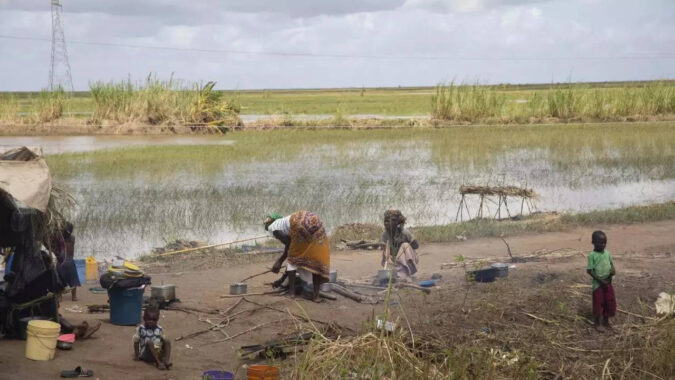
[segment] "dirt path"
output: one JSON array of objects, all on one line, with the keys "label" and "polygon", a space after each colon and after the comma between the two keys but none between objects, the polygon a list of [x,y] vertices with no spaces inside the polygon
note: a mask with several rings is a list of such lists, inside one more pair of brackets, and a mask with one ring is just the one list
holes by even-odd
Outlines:
[{"label": "dirt path", "polygon": [[[110,325],[107,314],[74,313],[67,311],[76,303],[64,301],[61,307],[64,316],[75,321],[85,318],[102,320],[103,326],[94,338],[77,343],[71,352],[59,351],[55,360],[48,362],[35,362],[24,359],[24,341],[0,341],[0,378],[58,378],[59,370],[75,368],[78,364],[93,369],[99,379],[197,379],[203,370],[217,368],[233,371],[242,364],[237,358],[236,351],[238,347],[275,338],[280,334],[294,332],[292,323],[272,325],[224,342],[214,342],[225,338],[224,333],[210,332],[195,338],[174,342],[174,369],[168,372],[161,372],[148,365],[133,361],[131,339],[135,328]],[[608,248],[614,256],[618,271],[616,282],[621,288],[622,276],[647,272],[653,273],[651,286],[654,294],[660,290],[672,290],[675,285],[671,275],[675,269],[675,220],[638,225],[616,225],[604,227],[609,239]],[[177,296],[185,306],[207,309],[225,309],[236,301],[221,298],[230,283],[264,270],[271,265],[274,257],[267,261],[191,272],[184,263],[167,269],[170,273],[152,275],[154,284],[176,284]],[[541,271],[554,272],[583,272],[585,267],[584,252],[590,248],[591,229],[584,228],[563,232],[525,235],[508,238],[513,254],[523,256],[542,249],[573,249],[581,252],[569,259],[517,264],[509,278],[525,280]],[[451,243],[423,245],[420,249],[419,279],[425,279],[433,273],[443,274],[440,287],[445,289],[463,286],[461,269],[440,270],[441,263],[454,261],[457,255],[473,258],[507,258],[505,245],[500,239],[490,238]],[[357,330],[365,320],[382,307],[357,304],[341,297],[336,301],[318,305],[301,299],[296,303],[285,297],[265,296],[252,298],[259,302],[272,303],[279,308],[301,313],[300,304],[312,318],[336,322]],[[358,279],[370,278],[379,267],[380,253],[376,251],[333,252],[332,264],[341,278]],[[208,324],[198,319],[208,317],[215,320],[219,317],[163,310],[160,323],[172,338],[207,328]],[[276,312],[261,310],[250,315],[246,313],[223,329],[227,334],[232,335],[261,323],[273,321],[287,316]],[[107,295],[96,295],[82,289],[78,306],[85,309],[87,304],[103,304],[107,302]],[[268,274],[249,281],[249,293],[268,290],[264,283],[275,279],[274,275]],[[415,293],[406,293],[420,302],[424,299]],[[617,290],[620,304],[622,299],[621,290]],[[241,310],[251,307],[240,305]]]}]

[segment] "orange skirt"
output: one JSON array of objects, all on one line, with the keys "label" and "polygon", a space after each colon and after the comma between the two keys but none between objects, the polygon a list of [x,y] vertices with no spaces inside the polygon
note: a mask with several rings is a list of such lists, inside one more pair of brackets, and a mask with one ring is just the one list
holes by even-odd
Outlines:
[{"label": "orange skirt", "polygon": [[291,241],[288,254],[288,261],[293,265],[328,279],[330,268],[330,248],[329,241],[321,221],[316,214],[306,211],[299,211],[292,214],[290,220],[290,233]]}]

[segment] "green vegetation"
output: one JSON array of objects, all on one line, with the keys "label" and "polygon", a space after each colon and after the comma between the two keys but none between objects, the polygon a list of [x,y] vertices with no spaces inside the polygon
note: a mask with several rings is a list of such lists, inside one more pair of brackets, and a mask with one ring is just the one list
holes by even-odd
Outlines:
[{"label": "green vegetation", "polygon": [[94,104],[93,121],[99,123],[106,120],[120,123],[131,122],[140,122],[153,125],[160,124],[195,124],[219,124],[230,123],[239,124],[238,117],[239,108],[230,101],[223,100],[221,94],[213,91],[215,82],[210,82],[203,86],[195,84],[188,86],[183,86],[172,78],[167,81],[163,81],[149,75],[145,83],[135,85],[129,81],[117,83],[106,83],[98,82],[90,85],[91,93]]},{"label": "green vegetation", "polygon": [[[466,124],[475,123],[535,123],[585,121],[625,121],[670,118],[675,112],[675,83],[670,81],[588,84],[512,85],[483,86],[479,85],[440,85],[436,87],[352,89],[219,91],[208,89],[211,95],[228,99],[219,101],[228,115],[232,111],[246,115],[268,115],[266,119],[251,125],[294,126],[324,125],[329,126],[394,126],[428,124],[426,117],[431,116],[435,124],[454,123]],[[97,122],[104,120],[120,123],[131,121],[150,124],[199,123],[199,118],[192,108],[199,102],[199,93],[208,87],[194,84],[184,85],[173,78],[163,81],[149,75],[144,82],[139,84],[128,81],[107,83],[96,82],[90,85],[90,91],[74,93],[65,99],[64,117]],[[0,120],[15,122],[35,122],[25,116],[35,114],[40,102],[40,96],[33,93],[0,94]],[[228,123],[237,124],[237,119],[223,118]],[[303,115],[323,117],[319,122],[312,117],[307,119]],[[377,120],[363,119],[364,115],[370,115]],[[401,117],[405,120],[389,119],[385,117]]]},{"label": "green vegetation", "polygon": [[[559,228],[560,221],[549,226],[539,219],[510,222],[445,225],[454,219],[458,203],[457,189],[463,184],[507,183],[527,186],[544,193],[537,204],[541,210],[578,210],[611,207],[616,204],[665,202],[673,199],[653,194],[667,194],[675,175],[672,159],[674,154],[675,128],[673,123],[614,124],[529,126],[479,126],[456,128],[413,128],[350,130],[303,130],[239,131],[211,139],[220,145],[161,145],[50,155],[47,160],[55,180],[73,191],[80,205],[76,219],[81,245],[101,239],[100,230],[118,238],[106,243],[116,247],[139,233],[144,244],[155,246],[168,236],[216,242],[260,232],[260,217],[272,211],[284,213],[307,209],[317,212],[331,231],[339,225],[357,222],[381,224],[380,216],[383,210],[393,207],[403,210],[413,226],[442,226],[423,228],[420,237],[429,241],[454,240],[465,232],[467,236],[488,236]],[[584,197],[589,192],[608,191],[616,195],[610,203],[598,196]],[[616,189],[631,189],[617,199]],[[473,211],[479,203],[469,198],[469,206]],[[105,244],[93,244],[97,249]]]},{"label": "green vegetation", "polygon": [[[650,172],[650,178],[658,179],[675,178],[675,167],[671,165],[674,152],[675,131],[674,124],[619,124],[597,125],[513,126],[494,126],[445,129],[419,128],[352,130],[294,130],[250,131],[236,132],[226,136],[233,144],[201,146],[190,145],[166,147],[160,146],[137,147],[125,149],[62,154],[48,157],[49,165],[57,176],[72,176],[82,172],[89,172],[99,178],[123,178],[127,176],[166,176],[180,172],[214,174],[235,163],[266,162],[270,161],[289,162],[306,155],[313,155],[313,160],[329,164],[334,168],[357,166],[368,154],[368,149],[380,149],[384,146],[394,151],[410,151],[410,143],[428,150],[429,157],[424,166],[453,169],[468,174],[496,164],[500,156],[510,151],[532,150],[532,154],[522,158],[524,165],[543,160],[551,162],[552,167],[568,186],[576,187],[591,179],[578,176],[576,169],[596,165],[609,170],[621,168],[625,175],[636,178],[631,172]],[[601,184],[614,183],[612,179],[621,180],[620,176],[603,176]],[[337,148],[330,154],[322,153],[326,143]],[[399,158],[405,162],[405,156]]]},{"label": "green vegetation", "polygon": [[62,87],[59,87],[52,91],[44,90],[40,92],[37,108],[35,116],[38,122],[43,123],[50,122],[60,118],[63,114],[64,106],[66,98],[66,95]]},{"label": "green vegetation", "polygon": [[432,118],[439,120],[473,123],[527,123],[558,120],[563,121],[604,121],[647,120],[653,117],[675,113],[675,86],[669,82],[654,82],[638,87],[628,87],[620,89],[595,89],[585,85],[570,84],[566,86],[559,86],[544,92],[537,91],[525,94],[520,99],[514,99],[496,87],[473,85],[457,85],[453,83],[438,86],[432,100]]},{"label": "green vegetation", "polygon": [[524,217],[519,220],[505,220],[499,221],[483,219],[445,225],[417,227],[412,229],[416,237],[422,242],[444,242],[467,238],[495,237],[516,235],[529,232],[542,232],[559,231],[581,226],[597,226],[605,224],[625,224],[651,222],[675,219],[675,202],[668,202],[659,204],[640,206],[636,206],[607,210],[598,210],[581,213],[565,213],[561,215],[540,214]]}]

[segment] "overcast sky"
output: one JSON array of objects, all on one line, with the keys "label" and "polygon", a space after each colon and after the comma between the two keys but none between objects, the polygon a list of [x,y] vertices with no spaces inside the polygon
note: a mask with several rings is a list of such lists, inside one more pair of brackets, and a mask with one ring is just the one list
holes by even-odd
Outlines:
[{"label": "overcast sky", "polygon": [[[63,22],[75,90],[86,90],[89,82],[101,80],[141,79],[152,72],[163,78],[171,75],[187,81],[217,81],[220,89],[348,87],[433,85],[443,81],[498,83],[523,83],[565,81],[641,80],[675,78],[675,0],[307,0],[63,0]],[[37,90],[48,85],[50,59],[51,17],[49,0],[0,0],[0,91]],[[149,47],[217,50],[211,51],[158,49]],[[144,48],[90,44],[82,42],[139,46]]]}]

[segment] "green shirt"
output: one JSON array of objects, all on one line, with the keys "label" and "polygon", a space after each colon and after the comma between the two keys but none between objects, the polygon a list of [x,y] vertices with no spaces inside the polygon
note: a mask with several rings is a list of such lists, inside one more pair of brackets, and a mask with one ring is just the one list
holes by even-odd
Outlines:
[{"label": "green shirt", "polygon": [[[609,251],[606,250],[602,252],[591,251],[588,257],[587,269],[592,270],[594,274],[598,277],[603,280],[609,278],[613,264],[613,262]],[[601,284],[593,277],[592,284],[592,288],[594,292]]]}]

